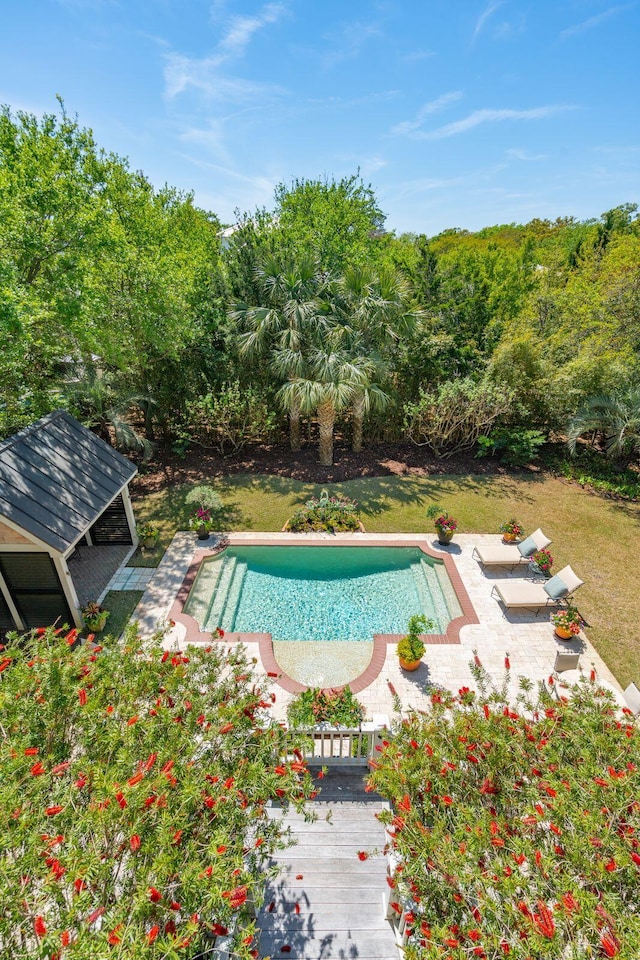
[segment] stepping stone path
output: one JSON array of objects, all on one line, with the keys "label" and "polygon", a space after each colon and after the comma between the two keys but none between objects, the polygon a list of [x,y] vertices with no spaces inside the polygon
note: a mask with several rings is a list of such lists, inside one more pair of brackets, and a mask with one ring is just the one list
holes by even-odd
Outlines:
[{"label": "stepping stone path", "polygon": [[258,915],[260,957],[276,960],[352,960],[398,960],[399,953],[391,925],[384,918],[383,897],[388,889],[386,881],[387,859],[381,853],[361,861],[358,851],[382,850],[385,842],[384,829],[374,815],[389,805],[377,795],[365,793],[362,769],[336,771],[330,767],[326,777],[318,782],[322,792],[309,806],[318,817],[317,821],[308,824],[299,813],[274,808],[273,817],[283,817],[297,843],[277,854],[274,860],[282,871],[277,879],[267,884],[264,906]]}]

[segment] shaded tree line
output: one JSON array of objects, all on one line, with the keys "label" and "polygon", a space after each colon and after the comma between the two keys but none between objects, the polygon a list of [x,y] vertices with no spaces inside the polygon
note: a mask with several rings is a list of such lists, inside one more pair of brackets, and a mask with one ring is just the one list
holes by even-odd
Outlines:
[{"label": "shaded tree line", "polygon": [[288,434],[293,458],[308,440],[319,441],[321,462],[332,462],[334,432],[351,441],[354,451],[381,440],[415,442],[443,457],[467,447],[525,462],[554,431],[585,438],[624,462],[637,457],[640,324],[640,222],[635,204],[623,204],[590,221],[566,219],[494,226],[477,232],[451,229],[434,236],[387,233],[376,195],[358,174],[341,179],[299,180],[276,187],[273,208],[238,213],[232,230],[223,231],[216,215],[196,208],[192,197],[167,187],[157,190],[124,159],[103,150],[60,103],[60,114],[38,118],[4,108],[0,117],[0,430],[5,435],[61,404],[119,444],[143,451],[146,441],[167,440],[179,451],[198,443],[230,452],[250,441],[273,442]]}]

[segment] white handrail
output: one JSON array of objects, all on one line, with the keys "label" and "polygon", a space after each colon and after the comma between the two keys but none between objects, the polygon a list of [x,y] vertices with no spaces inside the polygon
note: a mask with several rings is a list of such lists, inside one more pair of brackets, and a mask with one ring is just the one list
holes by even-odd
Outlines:
[{"label": "white handrail", "polygon": [[381,717],[372,722],[365,722],[358,728],[337,727],[323,724],[314,727],[287,731],[287,751],[292,752],[294,746],[301,752],[304,759],[308,764],[337,765],[367,765],[369,760],[373,759],[389,728]]}]

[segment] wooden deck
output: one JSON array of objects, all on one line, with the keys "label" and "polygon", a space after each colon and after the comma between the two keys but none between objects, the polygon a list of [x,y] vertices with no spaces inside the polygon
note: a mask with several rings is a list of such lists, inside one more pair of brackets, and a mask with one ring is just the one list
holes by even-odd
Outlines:
[{"label": "wooden deck", "polygon": [[391,925],[384,919],[383,899],[386,889],[386,858],[381,853],[362,862],[357,855],[358,851],[383,848],[384,828],[374,817],[386,804],[378,795],[365,793],[363,769],[339,770],[330,767],[326,777],[319,782],[322,792],[310,806],[319,817],[315,823],[306,823],[298,813],[274,809],[273,816],[283,816],[297,843],[279,854],[274,861],[283,869],[277,880],[268,884],[264,906],[258,915],[261,957],[288,960],[397,960],[399,955]]}]

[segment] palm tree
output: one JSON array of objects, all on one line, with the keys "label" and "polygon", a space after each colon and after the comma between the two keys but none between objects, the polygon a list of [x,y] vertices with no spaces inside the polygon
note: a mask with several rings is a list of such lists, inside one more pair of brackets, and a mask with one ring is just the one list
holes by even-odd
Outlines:
[{"label": "palm tree", "polygon": [[418,314],[408,309],[409,287],[396,271],[384,267],[378,274],[365,267],[349,267],[339,280],[332,303],[336,314],[344,325],[353,356],[361,358],[361,384],[354,390],[352,404],[352,450],[361,452],[364,419],[369,410],[383,410],[390,401],[389,394],[379,385],[388,379],[392,358],[402,338],[413,330]]},{"label": "palm tree", "polygon": [[69,381],[65,384],[64,395],[66,402],[71,410],[85,426],[93,431],[105,441],[124,453],[140,454],[146,459],[151,455],[153,448],[151,442],[140,434],[130,422],[131,413],[137,407],[147,418],[156,403],[148,396],[141,396],[116,386],[116,377],[109,373],[103,373],[90,366],[83,373],[82,379]]},{"label": "palm tree", "polygon": [[[236,302],[229,316],[245,330],[238,338],[241,355],[260,357],[271,356],[270,367],[286,380],[300,378],[303,367],[303,346],[305,337],[317,330],[325,321],[322,313],[326,311],[321,297],[327,281],[313,261],[306,259],[296,262],[282,263],[273,256],[264,258],[257,272],[258,283],[264,298],[264,305],[254,306]],[[301,411],[296,391],[289,391],[286,411],[289,417],[291,450],[295,452],[301,449],[301,436],[300,425]]]},{"label": "palm tree", "polygon": [[352,402],[356,391],[362,386],[366,379],[365,364],[361,359],[353,359],[336,341],[341,331],[326,329],[324,342],[318,341],[308,348],[308,375],[290,379],[280,390],[278,395],[281,403],[287,408],[295,403],[304,413],[317,415],[319,428],[319,460],[323,466],[333,465],[333,435],[336,416]]},{"label": "palm tree", "polygon": [[576,444],[579,437],[590,434],[593,441],[600,436],[603,442],[605,453],[622,464],[627,463],[640,453],[640,385],[631,385],[621,392],[608,395],[601,395],[590,398],[577,413],[569,425],[568,432],[568,442],[571,453],[575,452]]}]

